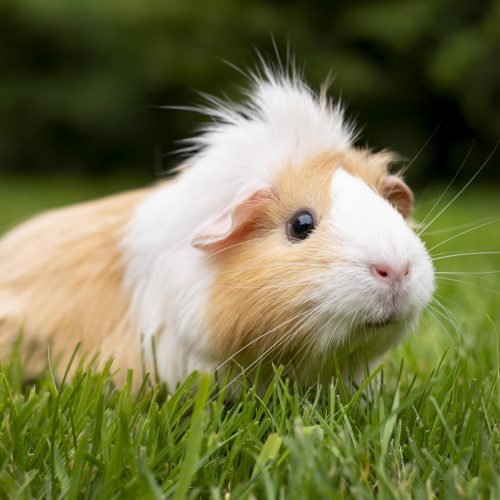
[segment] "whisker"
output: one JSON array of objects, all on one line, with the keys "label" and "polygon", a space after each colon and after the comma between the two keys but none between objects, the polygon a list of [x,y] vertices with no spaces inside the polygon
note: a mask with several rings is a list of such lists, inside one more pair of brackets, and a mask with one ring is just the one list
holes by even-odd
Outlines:
[{"label": "whisker", "polygon": [[468,256],[490,255],[499,255],[500,251],[490,251],[492,252],[484,251],[478,251],[474,252],[463,252],[446,255],[444,255],[436,257],[432,257],[432,261],[442,260],[459,257]]},{"label": "whisker", "polygon": [[500,296],[500,292],[496,290],[478,285],[477,283],[446,277],[439,277],[437,281],[443,281],[456,283],[462,285],[472,286],[478,289],[492,293],[495,295]]},{"label": "whisker", "polygon": [[[302,319],[293,329],[293,327],[284,334],[280,346],[292,341],[297,333],[300,329],[302,327],[306,324],[309,319],[318,315],[318,311],[320,311],[322,307],[316,307],[311,310],[307,316]],[[275,344],[275,345],[270,348],[247,368],[249,368],[259,360],[264,358],[266,356],[273,350],[277,347],[280,347]]]},{"label": "whisker", "polygon": [[414,156],[402,170],[401,169],[400,175],[404,175],[408,170],[412,164],[413,164],[436,134],[440,127],[443,121],[443,117],[441,119],[431,134],[424,143]]},{"label": "whisker", "polygon": [[[325,324],[320,326],[310,333],[303,345],[294,355],[289,362],[290,365],[298,355],[305,349],[304,357],[300,361],[304,360],[309,352],[311,352],[314,347],[318,347],[318,340],[321,331],[327,328],[331,324],[333,320],[337,319],[339,322],[336,326],[335,331],[337,331],[344,318],[339,320],[336,316],[332,316]],[[318,349],[325,357],[328,351],[329,353],[329,348]],[[329,305],[322,308],[324,310],[318,312],[318,316],[320,316],[329,309]],[[333,333],[332,337],[336,336]]]},{"label": "whisker", "polygon": [[[439,306],[444,307],[444,302],[446,302],[452,304],[458,310],[462,309],[463,308],[463,304],[456,301],[450,298],[437,293],[435,293],[434,300],[435,303],[441,305]],[[446,308],[450,315],[451,315],[458,321],[456,314],[453,314],[451,310]]]},{"label": "whisker", "polygon": [[469,229],[461,232],[444,240],[439,243],[428,249],[428,252],[432,252],[435,249],[446,243],[455,239],[470,232],[492,224],[496,223],[500,221],[500,217],[498,217],[493,220],[479,225]]},{"label": "whisker", "polygon": [[[484,246],[472,249],[471,250],[467,249],[459,250],[462,252],[472,252],[470,253],[478,252],[482,252],[497,251],[497,247],[495,242],[495,244]],[[451,255],[457,253],[456,249],[451,251],[446,251],[435,253],[432,256],[433,258],[442,256]]]},{"label": "whisker", "polygon": [[494,154],[500,145],[500,141],[498,141],[493,148],[493,149],[486,159],[479,168],[470,179],[462,188],[452,199],[451,201],[446,204],[444,208],[440,210],[436,216],[432,218],[432,220],[417,234],[419,235],[434,223],[468,187],[482,171],[491,158]]},{"label": "whisker", "polygon": [[485,217],[481,219],[467,223],[457,225],[441,229],[434,230],[430,231],[426,231],[420,234],[425,234],[426,236],[430,236],[447,233],[459,229],[463,229],[478,225],[489,221],[493,221],[497,218],[490,216],[489,217]]},{"label": "whisker", "polygon": [[305,280],[282,284],[272,285],[251,286],[241,285],[214,285],[215,288],[240,289],[258,290],[275,289],[288,289],[294,287],[311,284],[311,279],[303,279]]},{"label": "whisker", "polygon": [[[428,226],[424,226],[425,223],[439,203],[443,198],[449,190],[455,180],[463,168],[472,151],[474,146],[474,142],[473,142],[466,155],[459,168],[455,173],[453,177],[443,192],[427,214],[426,215],[421,223],[425,230]],[[423,231],[420,231],[419,236],[421,235]]]},{"label": "whisker", "polygon": [[[457,325],[452,319],[441,311],[436,308],[431,304],[428,305],[428,310],[432,311],[436,314],[441,318],[448,322],[454,328],[456,333],[457,333],[457,337],[453,337],[445,326],[439,319],[435,317],[435,318],[442,327],[444,331],[450,339],[455,341],[461,337],[459,329]],[[434,304],[439,304],[443,307],[437,300]]]},{"label": "whisker", "polygon": [[[459,320],[456,315],[451,312],[444,304],[444,303],[437,298],[434,298],[433,303],[441,308],[443,312],[449,319],[451,323],[459,334],[465,335],[465,331],[461,325]],[[437,295],[442,299],[453,303],[460,308],[460,305],[454,301],[450,299]]]},{"label": "whisker", "polygon": [[487,274],[496,274],[500,273],[500,270],[489,270],[487,271],[436,271],[435,274],[438,275],[455,275],[459,276],[464,275],[469,275],[471,276]]},{"label": "whisker", "polygon": [[427,311],[440,328],[450,340],[451,341],[456,342],[456,337],[455,337],[451,334],[443,321],[443,319],[441,319],[439,315],[440,315],[445,318],[447,322],[448,320],[441,312],[434,309],[428,308]]},{"label": "whisker", "polygon": [[274,331],[280,328],[284,325],[307,314],[309,312],[307,311],[300,313],[295,316],[284,321],[275,327],[271,329],[256,337],[242,347],[234,353],[222,363],[218,366],[217,366],[215,370],[219,370],[220,369],[233,359],[239,354],[251,345],[265,337]]},{"label": "whisker", "polygon": [[293,330],[297,331],[307,320],[315,314],[315,308],[310,311],[306,311],[306,316],[296,325],[282,335],[280,339],[279,339],[254,360],[250,365],[242,369],[240,373],[235,377],[223,388],[211,399],[216,399],[218,395],[219,395],[231,385],[244,375],[249,375],[258,364],[267,356],[274,350],[280,347],[290,340],[293,335],[289,335]]}]

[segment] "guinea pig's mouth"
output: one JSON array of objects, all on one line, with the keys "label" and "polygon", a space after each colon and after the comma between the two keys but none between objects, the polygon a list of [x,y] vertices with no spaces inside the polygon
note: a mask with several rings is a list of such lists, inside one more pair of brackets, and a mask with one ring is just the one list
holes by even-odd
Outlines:
[{"label": "guinea pig's mouth", "polygon": [[375,321],[371,321],[363,323],[362,326],[365,329],[377,329],[382,328],[389,325],[390,324],[394,323],[396,320],[393,318],[387,318],[389,319]]}]

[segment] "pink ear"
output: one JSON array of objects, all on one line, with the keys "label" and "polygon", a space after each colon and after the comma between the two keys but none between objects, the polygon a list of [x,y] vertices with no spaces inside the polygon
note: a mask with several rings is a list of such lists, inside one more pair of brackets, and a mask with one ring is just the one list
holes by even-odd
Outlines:
[{"label": "pink ear", "polygon": [[382,192],[383,196],[407,219],[413,206],[413,194],[411,190],[401,178],[395,175],[389,175],[383,180]]},{"label": "pink ear", "polygon": [[239,237],[245,234],[244,228],[252,219],[260,207],[266,202],[277,198],[277,192],[273,187],[266,184],[258,183],[251,183],[244,186],[226,208],[217,216],[200,227],[197,231],[191,242],[193,246],[199,249],[206,250],[220,249],[226,247],[235,243]]}]

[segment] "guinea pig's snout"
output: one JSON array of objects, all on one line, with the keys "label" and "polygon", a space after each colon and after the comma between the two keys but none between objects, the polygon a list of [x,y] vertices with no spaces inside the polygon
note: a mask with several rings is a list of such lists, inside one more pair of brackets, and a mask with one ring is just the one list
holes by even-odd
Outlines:
[{"label": "guinea pig's snout", "polygon": [[375,278],[377,281],[386,285],[395,285],[402,284],[409,279],[411,272],[411,266],[409,262],[400,263],[382,262],[378,262],[371,265],[371,269]]}]

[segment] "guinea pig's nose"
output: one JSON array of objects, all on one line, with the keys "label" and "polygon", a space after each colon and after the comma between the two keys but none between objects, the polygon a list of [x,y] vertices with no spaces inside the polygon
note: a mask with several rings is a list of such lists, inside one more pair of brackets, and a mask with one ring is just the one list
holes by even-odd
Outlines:
[{"label": "guinea pig's nose", "polygon": [[406,262],[407,263],[399,264],[390,263],[384,262],[386,263],[378,263],[372,265],[372,270],[374,275],[376,279],[382,282],[389,284],[395,284],[403,281],[409,277],[410,273],[410,264]]}]

